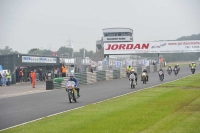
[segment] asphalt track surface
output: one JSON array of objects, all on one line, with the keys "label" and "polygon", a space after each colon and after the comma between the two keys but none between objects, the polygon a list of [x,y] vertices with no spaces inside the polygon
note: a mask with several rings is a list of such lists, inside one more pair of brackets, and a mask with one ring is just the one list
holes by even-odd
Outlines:
[{"label": "asphalt track surface", "polygon": [[[165,78],[163,82],[159,81],[158,73],[149,73],[149,82],[146,84],[144,84],[139,80],[137,85],[135,89],[131,89],[127,78],[117,79],[112,80],[103,82],[96,83],[91,85],[87,85],[81,86],[80,94],[81,96],[76,103],[69,103],[67,92],[66,93],[65,89],[55,90],[39,93],[12,97],[4,98],[0,99],[0,130],[14,126],[20,124],[44,117],[50,115],[68,110],[76,108],[90,104],[102,101],[114,97],[135,91],[141,90],[142,89],[160,84],[178,79],[192,74],[188,66],[186,67],[182,67],[178,75],[176,77],[174,74],[168,75],[165,70]],[[200,67],[198,66],[195,73],[200,73]],[[140,80],[140,75],[138,75],[138,76]]]}]

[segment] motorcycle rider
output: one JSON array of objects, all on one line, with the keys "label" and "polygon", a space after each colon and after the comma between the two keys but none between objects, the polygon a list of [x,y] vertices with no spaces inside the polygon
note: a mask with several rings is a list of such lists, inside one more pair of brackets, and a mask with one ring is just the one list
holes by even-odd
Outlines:
[{"label": "motorcycle rider", "polygon": [[170,65],[169,65],[167,69],[167,71],[171,71],[172,73],[172,69]]},{"label": "motorcycle rider", "polygon": [[[162,68],[160,68],[158,73],[158,75],[160,71],[162,71],[163,77],[164,80],[164,70],[163,72]],[[160,75],[159,74],[159,76],[160,76]]]},{"label": "motorcycle rider", "polygon": [[176,64],[174,67],[174,71],[176,67],[178,72],[179,72],[180,68],[179,69],[179,64]]},{"label": "motorcycle rider", "polygon": [[70,77],[68,81],[74,81],[75,83],[75,88],[77,91],[78,98],[79,96],[80,98],[79,89],[80,91],[79,87],[78,89],[79,83],[78,79],[74,77],[73,73],[70,73]]},{"label": "motorcycle rider", "polygon": [[190,65],[191,69],[193,66],[195,69],[196,65],[193,61]]},{"label": "motorcycle rider", "polygon": [[129,77],[130,74],[128,73],[133,69],[132,66],[129,65],[127,68],[127,76]]},{"label": "motorcycle rider", "polygon": [[[137,85],[137,83],[135,73],[133,68],[130,72],[129,81],[131,78],[132,77],[135,81]],[[130,83],[129,85],[131,85],[131,80]],[[137,74],[136,73],[136,75],[137,75]]]},{"label": "motorcycle rider", "polygon": [[[146,72],[147,80],[147,82],[149,78],[148,75],[147,70],[145,68],[143,71],[145,74]],[[141,82],[142,80],[142,74],[141,76]]]},{"label": "motorcycle rider", "polygon": [[[129,75],[134,74],[135,76],[135,80],[137,86],[137,74],[134,70],[133,68],[131,71],[131,74]],[[130,78],[129,79],[130,81]]]}]

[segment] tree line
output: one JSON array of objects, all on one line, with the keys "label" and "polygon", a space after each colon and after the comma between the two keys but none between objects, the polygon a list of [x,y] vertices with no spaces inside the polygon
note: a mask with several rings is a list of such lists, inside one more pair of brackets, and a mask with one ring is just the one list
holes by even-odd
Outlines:
[{"label": "tree line", "polygon": [[[93,57],[94,53],[95,54],[92,50],[90,51],[89,51],[83,48],[81,49],[78,50],[80,51],[73,51],[73,49],[72,48],[64,47],[60,47],[57,51],[53,51],[45,49],[34,48],[30,49],[27,53],[24,54],[35,55],[46,56],[50,56],[54,55],[54,56],[58,55],[56,56],[62,56],[60,55],[68,53],[69,57],[84,57],[84,54],[85,56],[86,57],[91,57],[89,58]],[[19,54],[21,53],[17,51],[13,51],[13,49],[8,46],[7,45],[4,49],[0,49],[0,55],[11,54]],[[84,53],[84,49],[85,50],[85,54]]]}]

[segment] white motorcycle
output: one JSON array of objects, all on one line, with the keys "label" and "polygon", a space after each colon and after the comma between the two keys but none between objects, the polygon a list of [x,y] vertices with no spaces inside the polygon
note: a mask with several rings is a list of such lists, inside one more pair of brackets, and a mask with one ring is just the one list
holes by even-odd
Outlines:
[{"label": "white motorcycle", "polygon": [[66,90],[68,93],[69,102],[72,103],[72,101],[77,102],[78,97],[77,90],[75,87],[75,82],[73,81],[68,81],[66,85]]}]

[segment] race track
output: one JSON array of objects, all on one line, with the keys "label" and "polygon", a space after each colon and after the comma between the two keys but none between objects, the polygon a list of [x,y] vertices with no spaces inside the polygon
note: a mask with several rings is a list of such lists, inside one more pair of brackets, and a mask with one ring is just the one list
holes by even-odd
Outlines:
[{"label": "race track", "polygon": [[[138,84],[135,89],[131,89],[127,78],[119,79],[108,81],[96,83],[91,85],[87,85],[81,86],[80,95],[82,96],[79,98],[77,103],[69,103],[67,93],[65,89],[55,90],[39,93],[12,97],[4,98],[0,99],[0,130],[14,126],[23,123],[37,119],[43,117],[57,113],[72,109],[90,104],[128,93],[142,89],[160,84],[178,79],[186,76],[191,75],[191,72],[188,66],[186,67],[181,67],[180,73],[176,77],[174,74],[168,75],[165,70],[165,78],[163,82],[159,81],[158,73],[153,73],[149,74],[150,79],[148,83],[143,85],[140,79],[140,75],[138,75],[139,79]],[[196,69],[196,73],[200,73],[200,69],[198,66]]]}]

